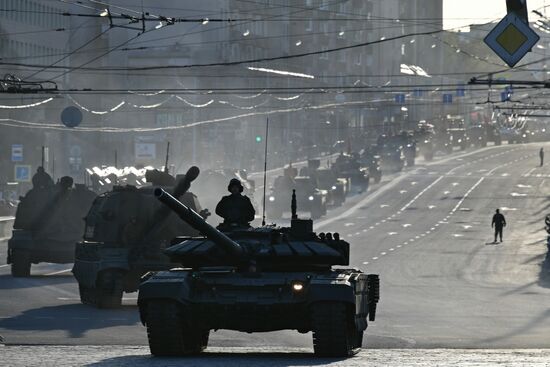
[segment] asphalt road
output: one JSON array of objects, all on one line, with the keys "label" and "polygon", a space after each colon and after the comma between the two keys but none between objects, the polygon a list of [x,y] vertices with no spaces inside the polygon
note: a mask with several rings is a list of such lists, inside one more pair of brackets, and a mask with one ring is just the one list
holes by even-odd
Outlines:
[{"label": "asphalt road", "polygon": [[[340,232],[352,245],[352,265],[370,273],[379,273],[382,280],[382,297],[376,322],[370,325],[364,347],[372,348],[550,348],[550,309],[547,301],[550,290],[543,219],[550,207],[549,195],[550,167],[537,168],[540,145],[511,145],[491,148],[419,167],[400,175],[368,195],[356,196],[316,225],[317,231]],[[5,241],[0,246],[0,333],[8,344],[115,345],[146,345],[145,329],[140,325],[135,306],[135,294],[128,295],[123,310],[97,310],[79,303],[77,286],[66,265],[41,264],[33,267],[33,276],[28,279],[13,279],[5,262]],[[288,331],[252,335],[224,331],[213,333],[210,345],[216,347],[278,348],[282,351],[289,348],[311,348],[311,336]],[[509,223],[503,244],[492,245],[491,218],[496,207],[501,208]]]}]

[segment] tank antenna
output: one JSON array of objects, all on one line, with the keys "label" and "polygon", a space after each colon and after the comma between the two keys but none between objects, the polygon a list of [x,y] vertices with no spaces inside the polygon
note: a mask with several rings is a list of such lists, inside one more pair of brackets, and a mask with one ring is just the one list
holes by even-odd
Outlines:
[{"label": "tank antenna", "polygon": [[267,170],[267,164],[268,144],[269,122],[269,118],[267,118],[266,121],[265,143],[264,160],[263,184],[263,205],[262,222],[262,226],[266,226],[266,218],[265,214],[266,210],[266,192]]},{"label": "tank antenna", "polygon": [[164,171],[165,173],[169,173],[169,167],[168,169],[169,160],[170,146],[170,142],[167,142],[166,154],[165,159],[165,164]]}]

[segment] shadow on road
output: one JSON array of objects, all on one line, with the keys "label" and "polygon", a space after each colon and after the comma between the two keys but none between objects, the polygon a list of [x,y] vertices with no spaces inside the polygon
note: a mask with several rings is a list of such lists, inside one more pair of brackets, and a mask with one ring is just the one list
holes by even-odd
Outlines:
[{"label": "shadow on road", "polygon": [[[22,314],[8,318],[0,319],[0,329],[27,331],[42,331],[63,330],[67,332],[70,338],[81,338],[88,330],[99,329],[104,329],[119,326],[131,326],[139,323],[139,316],[134,306],[130,306],[115,310],[101,310],[78,304],[52,306],[26,310]],[[9,339],[5,341],[9,344]]]},{"label": "shadow on road", "polygon": [[15,278],[8,274],[0,275],[0,290],[20,289],[40,287],[47,285],[57,285],[70,283],[74,283],[75,280],[72,274],[66,275],[54,275],[56,276],[37,275],[31,276],[27,278]]},{"label": "shadow on road", "polygon": [[179,366],[193,367],[204,366],[214,367],[237,366],[262,366],[277,367],[300,366],[316,366],[329,365],[342,359],[315,358],[312,353],[270,353],[205,353],[199,356],[184,357],[178,358],[165,358],[153,357],[149,355],[139,355],[125,356],[110,358],[94,363],[86,365],[88,367],[119,367],[160,366],[164,367]]}]

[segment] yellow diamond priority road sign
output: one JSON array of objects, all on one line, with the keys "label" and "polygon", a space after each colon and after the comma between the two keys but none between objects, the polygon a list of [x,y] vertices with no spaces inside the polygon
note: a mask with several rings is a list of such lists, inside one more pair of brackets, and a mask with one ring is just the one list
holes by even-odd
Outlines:
[{"label": "yellow diamond priority road sign", "polygon": [[536,44],[540,39],[537,33],[530,28],[529,25],[514,13],[509,13],[486,37],[484,41],[497,55],[511,67],[514,67]]}]

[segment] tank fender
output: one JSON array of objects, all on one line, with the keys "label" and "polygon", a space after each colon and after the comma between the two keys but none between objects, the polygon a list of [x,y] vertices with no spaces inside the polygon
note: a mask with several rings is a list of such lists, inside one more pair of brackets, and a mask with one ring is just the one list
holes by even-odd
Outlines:
[{"label": "tank fender", "polygon": [[[138,305],[140,313],[141,322],[145,324],[147,317],[146,313],[147,307],[147,303],[152,300],[157,300],[161,299],[174,301],[183,305],[188,304],[187,300],[191,299],[191,283],[188,278],[188,273],[175,271],[158,272],[142,282],[139,288],[138,299]],[[148,274],[143,277],[147,278]]]},{"label": "tank fender", "polygon": [[311,284],[308,290],[308,303],[322,302],[331,301],[347,303],[347,304],[354,305],[355,309],[355,299],[354,290],[351,286],[344,284],[338,286],[334,286],[334,284]]}]

